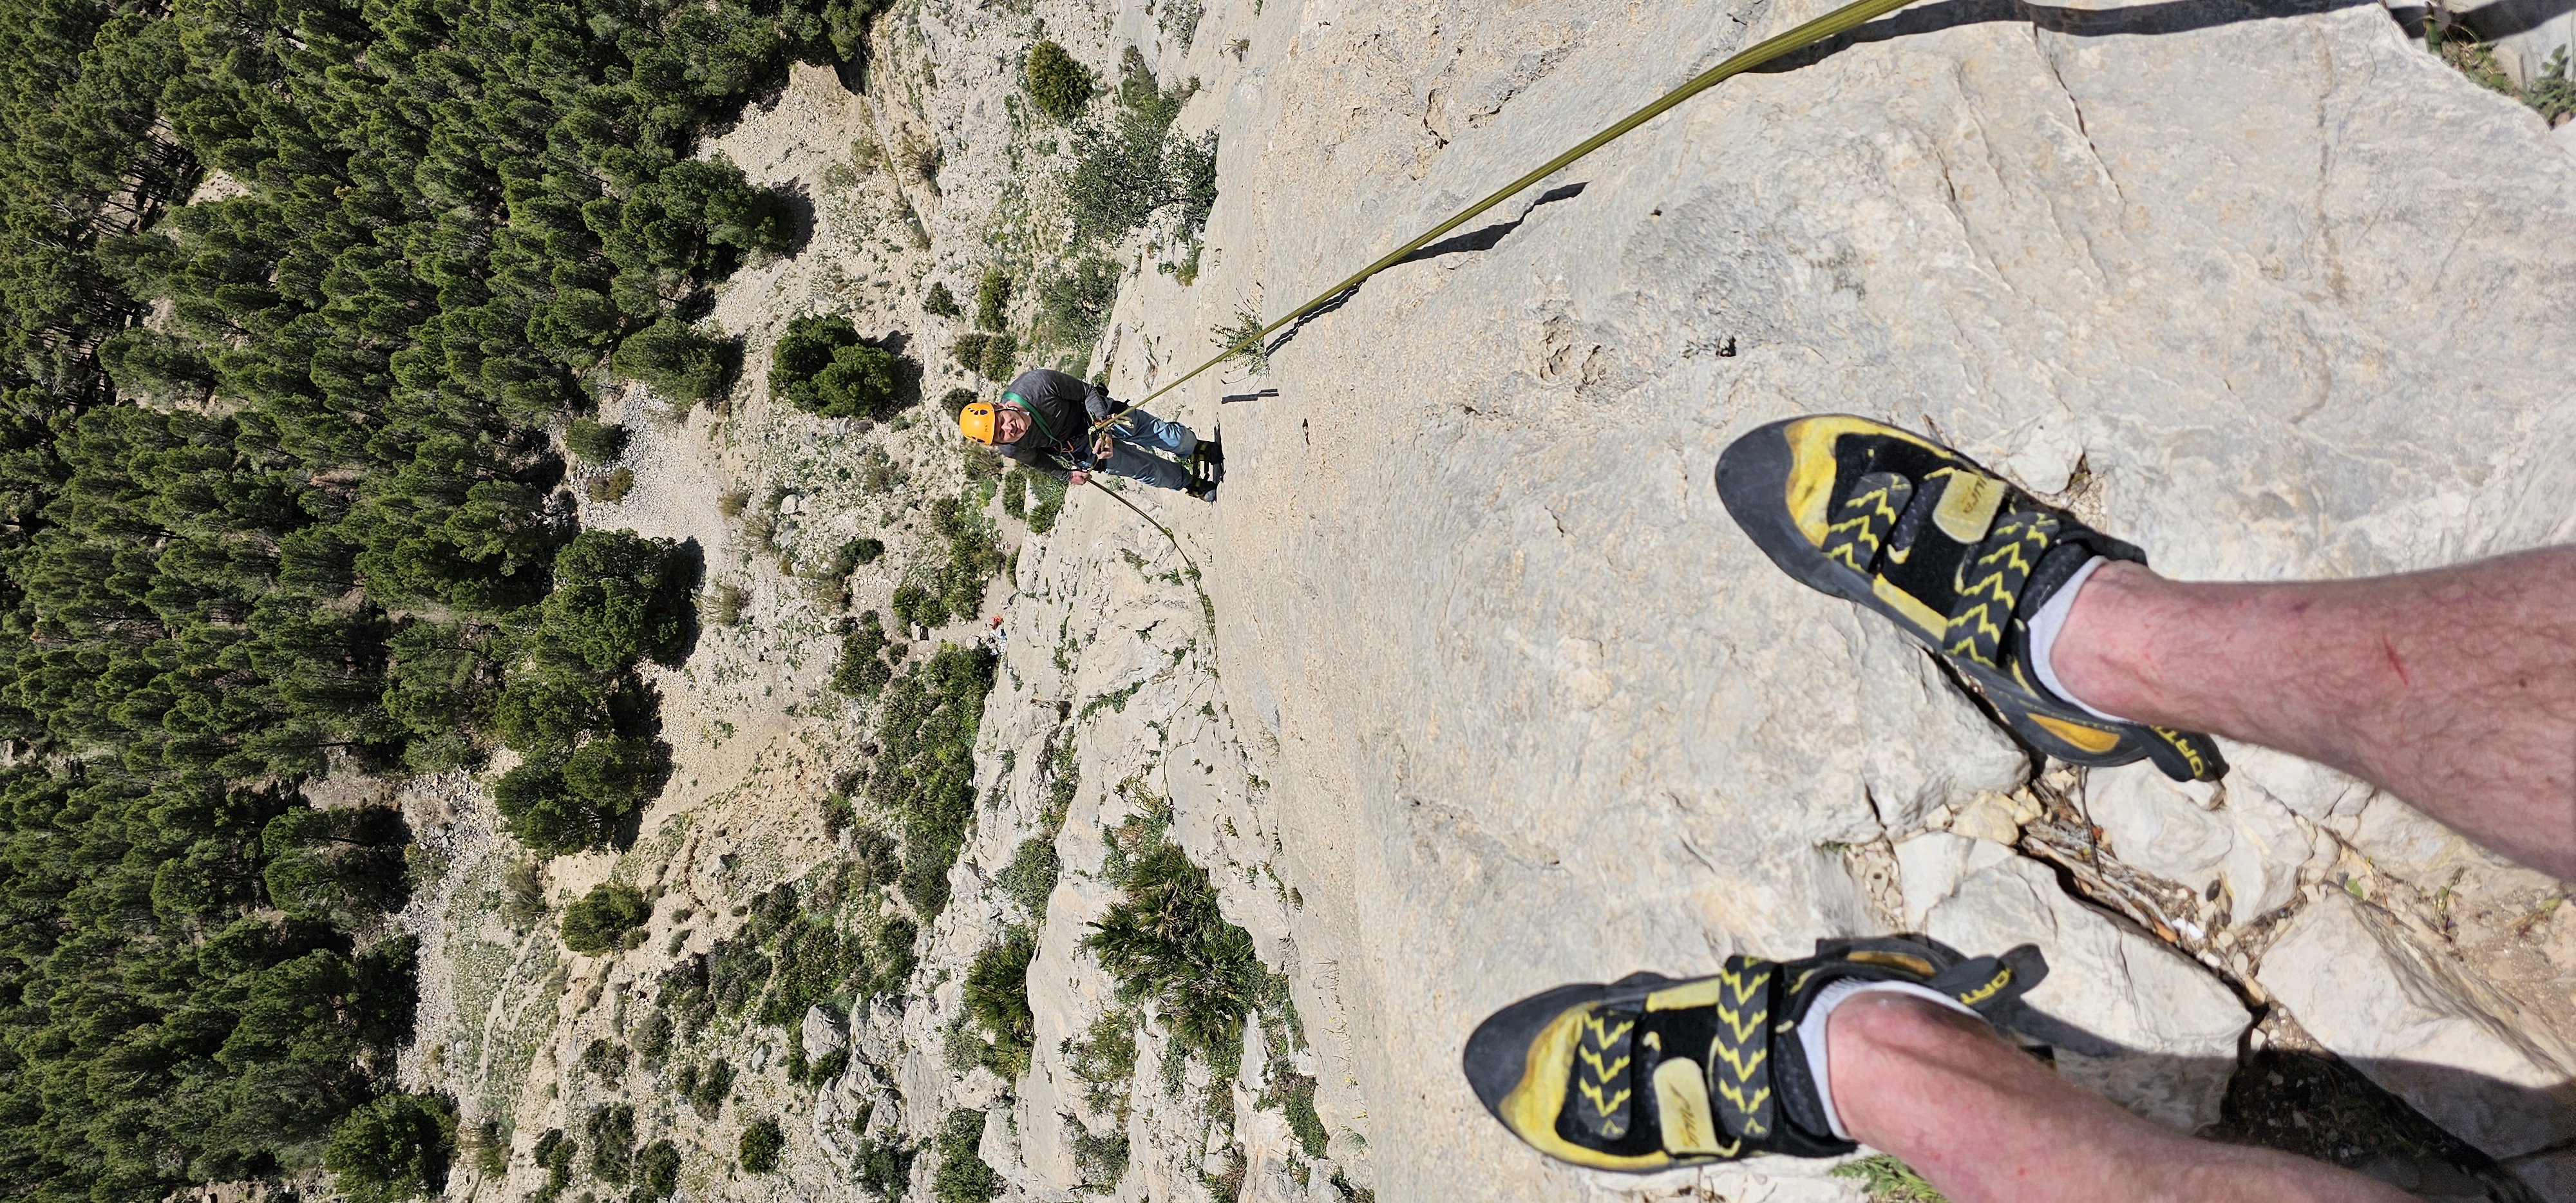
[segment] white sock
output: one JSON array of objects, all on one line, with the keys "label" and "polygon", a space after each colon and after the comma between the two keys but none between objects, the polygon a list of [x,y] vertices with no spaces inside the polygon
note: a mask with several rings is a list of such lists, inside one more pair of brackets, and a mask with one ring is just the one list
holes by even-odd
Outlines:
[{"label": "white sock", "polygon": [[2089,560],[2069,578],[2029,621],[2028,630],[2031,667],[2040,682],[2051,692],[2095,717],[2110,721],[2129,721],[2096,708],[2077,697],[2061,682],[2054,670],[2051,658],[2057,638],[2079,592],[2093,573],[2107,561],[2098,556]]},{"label": "white sock", "polygon": [[1845,1141],[1853,1139],[1840,1120],[1831,1095],[1826,1036],[1827,1022],[1833,1009],[1851,997],[1868,992],[1892,992],[1922,998],[1975,1017],[1976,1012],[1952,998],[1917,983],[1846,979],[1823,986],[1800,1024],[1797,1033],[1823,1111],[1834,1136]]}]

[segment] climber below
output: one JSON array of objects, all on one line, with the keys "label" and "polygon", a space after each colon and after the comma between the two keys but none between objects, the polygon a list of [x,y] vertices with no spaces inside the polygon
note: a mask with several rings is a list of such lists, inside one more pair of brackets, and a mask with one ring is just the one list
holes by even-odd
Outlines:
[{"label": "climber below", "polygon": [[[1004,389],[1000,401],[970,403],[959,412],[960,432],[968,439],[991,447],[1028,468],[1077,486],[1086,482],[1092,472],[1101,471],[1213,501],[1222,468],[1222,449],[1215,439],[1200,439],[1187,427],[1110,398],[1100,387],[1058,370],[1034,369],[1020,374]],[[1180,463],[1154,454],[1155,450],[1179,457]],[[1109,422],[1093,435],[1094,425]]]},{"label": "climber below", "polygon": [[[2548,547],[2437,570],[2349,581],[2245,584],[2177,582],[2147,569],[2144,552],[2036,499],[1940,443],[1863,418],[1818,414],[1751,430],[1719,457],[1717,494],[1750,541],[1795,580],[1892,621],[1969,685],[2022,741],[2065,763],[2102,768],[2147,759],[2176,780],[2216,781],[2227,769],[2211,731],[2356,775],[2520,864],[2566,878],[2576,869],[2576,623],[2564,601],[2576,588],[2576,547]],[[1587,1168],[1644,1173],[1769,1153],[1823,1158],[1870,1146],[1898,1156],[1953,1201],[2402,1202],[2395,1187],[2278,1151],[2203,1142],[2152,1124],[2053,1073],[2001,1033],[2093,1054],[2098,1039],[2023,1002],[2048,969],[2032,944],[1973,957],[1923,936],[1818,940],[1813,955],[1781,962],[1737,953],[1710,976],[1676,980],[1649,973],[1553,988],[1500,1009],[1467,1039],[1463,1068],[1476,1095],[1509,1131],[1544,1154]]]}]

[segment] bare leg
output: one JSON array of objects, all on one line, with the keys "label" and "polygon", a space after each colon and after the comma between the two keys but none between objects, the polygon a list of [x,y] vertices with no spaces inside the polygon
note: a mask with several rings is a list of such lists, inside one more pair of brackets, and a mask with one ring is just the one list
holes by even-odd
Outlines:
[{"label": "bare leg", "polygon": [[2101,1097],[2063,1081],[1977,1021],[1921,1000],[1897,995],[1863,994],[1841,1003],[1827,1020],[1830,1086],[1838,1114],[1856,1140],[1899,1157],[1956,1203],[2126,1203],[2151,1200],[2203,1203],[2407,1203],[2413,1197],[2360,1175],[2279,1152],[2192,1140],[2139,1119]]},{"label": "bare leg", "polygon": [[2551,548],[2427,572],[2340,582],[2220,585],[2169,581],[2134,563],[2106,563],[2078,593],[2050,660],[2067,689],[2108,713],[2158,725],[2209,732],[2270,747],[2341,769],[2389,791],[2488,848],[2554,876],[2576,879],[2576,548]]}]

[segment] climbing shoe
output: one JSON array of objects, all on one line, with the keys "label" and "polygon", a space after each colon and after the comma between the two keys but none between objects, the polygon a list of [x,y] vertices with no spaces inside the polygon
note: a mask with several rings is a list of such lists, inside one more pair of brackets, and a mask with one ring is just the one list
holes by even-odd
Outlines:
[{"label": "climbing shoe", "polygon": [[1722,453],[1715,472],[1720,498],[1739,525],[1779,567],[1804,584],[1878,612],[1936,653],[1970,683],[2017,736],[2050,756],[2077,765],[2111,766],[2148,758],[2175,780],[2217,780],[2227,769],[2215,744],[2207,735],[2100,717],[2049,690],[2029,664],[2029,620],[2094,557],[2146,563],[2142,550],[2093,530],[2062,510],[2043,504],[1950,449],[1893,427],[1847,415],[1820,415],[1768,424],[1738,439]]},{"label": "climbing shoe", "polygon": [[1221,482],[1224,475],[1224,459],[1221,445],[1215,438],[1203,438],[1198,441],[1190,458],[1189,469],[1192,476],[1212,483]]},{"label": "climbing shoe", "polygon": [[1766,1154],[1829,1158],[1857,1147],[1837,1133],[1827,1091],[1820,1091],[1800,1025],[1839,982],[1905,983],[1956,1003],[2006,1028],[2026,1013],[2018,1000],[2047,975],[2047,965],[2035,947],[2025,944],[1997,957],[1968,958],[1928,937],[1818,940],[1814,956],[1784,963],[1731,955],[1716,976],[1681,980],[1640,972],[1614,983],[1566,985],[1513,1003],[1492,1015],[1470,1037],[1463,1057],[1466,1076],[1489,1112],[1531,1147],[1566,1162],[1606,1171],[1649,1172]]},{"label": "climbing shoe", "polygon": [[1213,502],[1216,498],[1218,486],[1214,481],[1192,480],[1182,488],[1185,494],[1196,499]]}]

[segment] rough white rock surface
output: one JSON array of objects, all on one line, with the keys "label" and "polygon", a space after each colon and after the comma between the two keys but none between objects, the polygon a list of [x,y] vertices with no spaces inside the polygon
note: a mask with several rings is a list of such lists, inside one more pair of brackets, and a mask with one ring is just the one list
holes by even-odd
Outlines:
[{"label": "rough white rock surface", "polygon": [[2091,1087],[2145,1117],[2187,1133],[2215,1121],[2249,1016],[2236,998],[2201,967],[2147,936],[2065,896],[2049,868],[2019,859],[1989,867],[1968,879],[1928,917],[1927,933],[1962,950],[1997,952],[2022,943],[2036,944],[2049,962],[2050,974],[2026,999],[2029,1006],[2108,1045],[2062,1043],[2055,1054],[2060,1074]]},{"label": "rough white rock surface", "polygon": [[2576,1139],[2576,1055],[2535,1026],[2515,1023],[2492,995],[2411,946],[2383,917],[2338,891],[2304,909],[2265,954],[2258,979],[2317,1039],[2446,1129],[2501,1161]]},{"label": "rough white rock surface", "polygon": [[[2556,451],[2576,429],[2576,168],[2533,114],[2439,64],[2375,5],[2284,17],[2251,6],[2159,26],[2103,12],[1992,20],[1934,4],[1875,24],[1857,44],[1796,69],[1735,79],[1552,180],[1584,191],[1541,206],[1520,199],[1477,227],[1525,218],[1496,244],[1390,270],[1278,352],[1263,403],[1217,406],[1238,384],[1204,379],[1157,404],[1224,431],[1231,473],[1222,503],[1172,516],[1208,571],[1232,712],[1257,721],[1256,772],[1272,782],[1306,964],[1299,1003],[1329,995],[1349,1018],[1349,1082],[1326,1081],[1328,1117],[1370,1137],[1382,1198],[1476,1200],[1558,1197],[1592,1188],[1520,1147],[1485,1117],[1456,1070],[1464,1035],[1493,1007],[1562,981],[1711,970],[1729,951],[1798,955],[1814,936],[1886,925],[1820,844],[1907,835],[1933,807],[2013,784],[2022,758],[1886,625],[1790,583],[1732,527],[1709,483],[1718,450],[1754,423],[1825,408],[1930,427],[2036,490],[2057,490],[2086,468],[2084,504],[2182,578],[2278,579],[2403,570],[2567,537],[2576,466]],[[1245,65],[1207,60],[1212,92],[1183,119],[1222,129],[1220,199],[1196,286],[1150,280],[1121,306],[1112,386],[1124,396],[1168,380],[1247,299],[1272,314],[1718,58],[1828,5],[1430,6],[1342,1],[1211,10],[1209,31],[1252,41]],[[2368,796],[2337,775],[2231,748],[2247,780],[2315,824]],[[2099,945],[2126,972],[2182,982],[2201,970],[2145,961],[2142,936]],[[2200,977],[2210,1023],[2179,1034],[2226,1058],[2220,986]],[[2015,877],[2017,915],[2058,917],[2054,882]],[[2215,1072],[2172,1110],[2202,1115]]]}]

